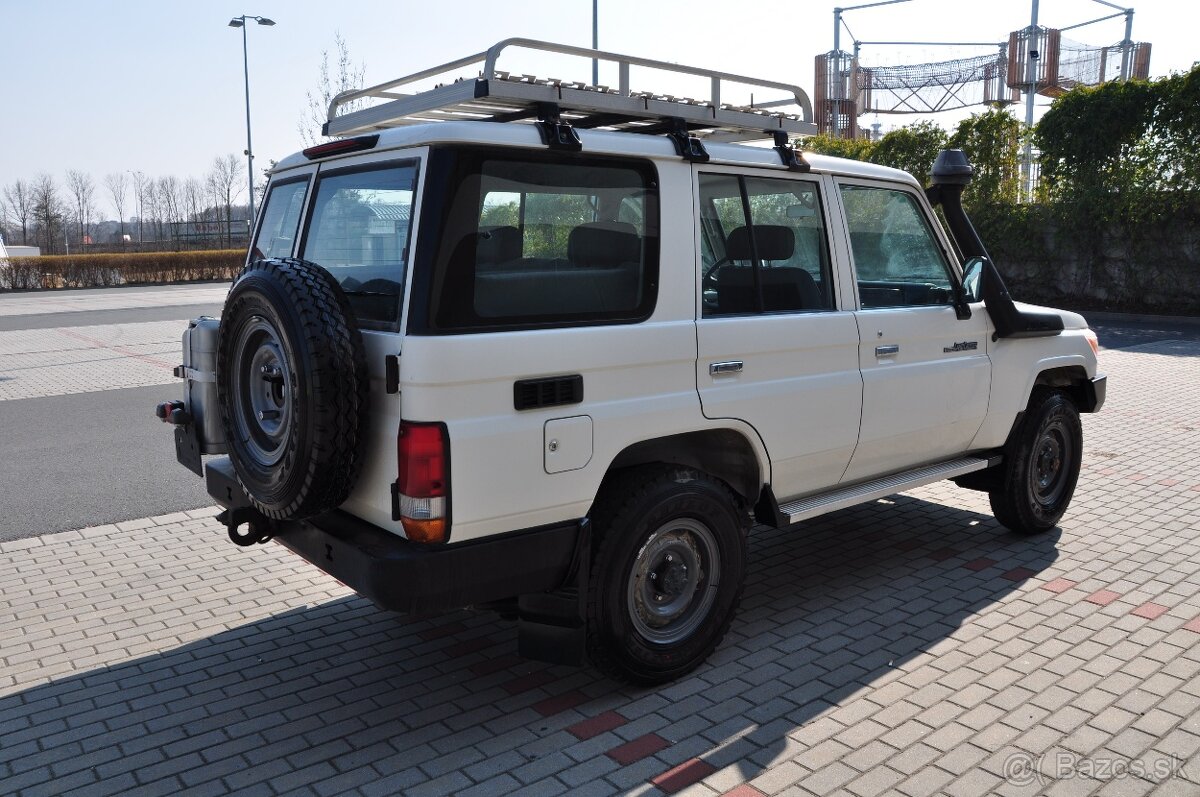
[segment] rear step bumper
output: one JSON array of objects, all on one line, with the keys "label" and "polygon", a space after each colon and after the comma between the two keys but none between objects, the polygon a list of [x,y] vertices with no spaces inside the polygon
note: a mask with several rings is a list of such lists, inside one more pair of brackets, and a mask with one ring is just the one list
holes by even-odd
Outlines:
[{"label": "rear step bumper", "polygon": [[[362,520],[336,510],[308,520],[273,523],[273,538],[289,549],[384,609],[415,613],[432,612],[501,600],[523,594],[553,590],[564,583],[572,570],[581,536],[581,520],[510,533],[503,536],[441,547],[420,546]],[[213,458],[205,463],[207,490],[223,507],[236,509],[247,505],[228,458]]]}]

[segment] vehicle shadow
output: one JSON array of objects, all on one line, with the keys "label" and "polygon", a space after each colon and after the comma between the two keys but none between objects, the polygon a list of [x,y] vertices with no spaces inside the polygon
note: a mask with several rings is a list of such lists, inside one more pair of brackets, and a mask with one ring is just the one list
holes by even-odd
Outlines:
[{"label": "vehicle shadow", "polygon": [[[490,613],[461,611],[430,617],[403,617],[378,610],[362,598],[347,597],[279,614],[184,645],[0,696],[0,792],[20,792],[26,785],[57,794],[80,787],[118,791],[156,783],[163,792],[185,789],[238,792],[268,786],[276,792],[317,784],[322,794],[357,788],[395,794],[422,783],[431,793],[450,793],[496,777],[499,793],[555,776],[571,787],[605,776],[612,790],[634,789],[671,766],[696,757],[747,782],[772,764],[807,748],[805,726],[895,679],[980,613],[1005,599],[1056,558],[1057,530],[1030,539],[1006,533],[988,516],[903,495],[830,515],[792,530],[756,529],[750,540],[751,567],[740,613],[712,659],[688,678],[652,690],[614,684],[592,669],[542,665],[517,658],[515,625]],[[654,733],[658,758],[624,766],[605,753]]]}]

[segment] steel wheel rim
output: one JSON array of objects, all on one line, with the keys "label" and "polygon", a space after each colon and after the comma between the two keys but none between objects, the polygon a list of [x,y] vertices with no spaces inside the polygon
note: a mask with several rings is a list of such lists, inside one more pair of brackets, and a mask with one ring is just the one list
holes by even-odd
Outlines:
[{"label": "steel wheel rim", "polygon": [[1056,421],[1045,429],[1034,447],[1031,460],[1030,477],[1031,493],[1036,503],[1045,508],[1052,508],[1060,501],[1067,487],[1069,464],[1073,456],[1073,443],[1064,425]]},{"label": "steel wheel rim", "polygon": [[234,350],[237,359],[233,372],[232,389],[235,405],[233,414],[239,437],[245,444],[256,462],[266,468],[275,464],[284,456],[291,423],[292,376],[278,332],[270,322],[261,316],[252,316],[240,332]]},{"label": "steel wheel rim", "polygon": [[695,519],[679,518],[668,522],[652,533],[639,551],[630,572],[626,593],[627,612],[637,633],[653,644],[667,645],[687,639],[706,620],[715,601],[720,579],[720,556],[715,536],[708,526]]}]

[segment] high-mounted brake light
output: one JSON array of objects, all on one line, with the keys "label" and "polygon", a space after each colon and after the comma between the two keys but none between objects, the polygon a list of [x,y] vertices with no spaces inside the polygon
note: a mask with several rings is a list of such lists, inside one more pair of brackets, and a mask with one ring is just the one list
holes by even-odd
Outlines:
[{"label": "high-mounted brake light", "polygon": [[324,143],[303,150],[302,153],[309,161],[330,155],[360,151],[374,148],[379,138],[379,134],[373,134]]},{"label": "high-mounted brake light", "polygon": [[394,490],[393,518],[401,521],[409,539],[416,542],[429,543],[444,542],[448,535],[447,507],[449,495],[449,440],[445,424],[402,421],[399,428],[397,441],[398,461],[398,476]]}]

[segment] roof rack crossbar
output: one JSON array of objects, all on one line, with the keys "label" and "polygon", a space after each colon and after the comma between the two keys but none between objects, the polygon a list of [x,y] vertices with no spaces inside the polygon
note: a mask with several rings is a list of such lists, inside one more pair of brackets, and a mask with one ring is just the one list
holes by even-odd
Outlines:
[{"label": "roof rack crossbar", "polygon": [[[474,119],[504,121],[535,118],[543,102],[558,105],[563,117],[579,128],[609,127],[641,132],[637,126],[679,117],[692,131],[719,134],[722,140],[742,140],[772,135],[776,130],[800,136],[816,132],[809,95],[795,85],[603,51],[514,37],[499,42],[487,50],[367,88],[344,92],[331,99],[323,132],[331,136],[348,136],[437,119]],[[617,65],[617,88],[531,76],[496,69],[497,60],[510,47],[609,62]],[[631,89],[631,66],[682,75],[708,78],[710,96],[693,99]],[[722,91],[730,83],[784,96],[747,106],[732,106],[722,99]],[[482,64],[477,76],[439,84],[432,89],[418,92],[413,84],[446,76],[450,72]],[[342,113],[351,102],[383,99],[381,104]],[[798,112],[788,114],[775,109],[793,105]]]}]

